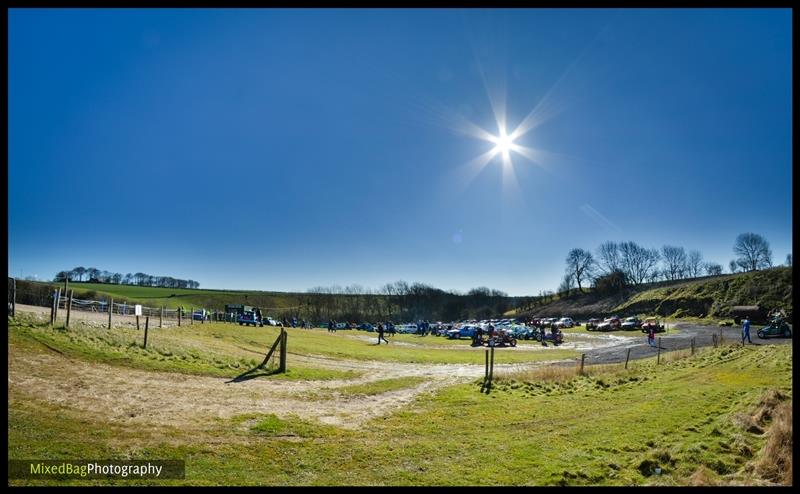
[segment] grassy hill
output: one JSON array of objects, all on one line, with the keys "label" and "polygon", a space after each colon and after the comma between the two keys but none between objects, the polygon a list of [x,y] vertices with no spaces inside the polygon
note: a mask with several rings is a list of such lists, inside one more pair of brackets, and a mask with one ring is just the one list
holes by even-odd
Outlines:
[{"label": "grassy hill", "polygon": [[[157,307],[164,306],[172,309],[182,306],[188,310],[191,307],[201,307],[223,309],[226,304],[243,304],[268,308],[288,308],[299,304],[298,294],[279,292],[236,290],[218,290],[196,289],[166,288],[81,282],[70,282],[69,287],[74,290],[75,298],[92,299],[103,299],[112,298],[116,301],[130,303],[137,303],[150,307]],[[63,283],[43,283],[37,285],[46,285],[53,289],[63,287]],[[18,286],[23,289],[23,282],[18,282]]]},{"label": "grassy hill", "polygon": [[632,287],[620,293],[608,295],[594,293],[576,294],[558,299],[549,304],[526,311],[523,315],[538,315],[546,317],[555,317],[567,314],[577,317],[601,316],[615,314],[622,316],[633,315],[655,315],[679,318],[684,317],[731,318],[731,307],[741,305],[760,305],[767,310],[782,309],[791,317],[792,313],[792,267],[777,267],[766,270],[726,275],[668,283],[662,283],[657,286]]}]

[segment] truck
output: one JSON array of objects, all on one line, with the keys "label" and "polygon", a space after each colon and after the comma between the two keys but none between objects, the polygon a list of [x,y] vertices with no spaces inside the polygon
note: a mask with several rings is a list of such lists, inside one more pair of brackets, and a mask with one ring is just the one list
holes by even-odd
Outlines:
[{"label": "truck", "polygon": [[255,311],[244,311],[238,316],[238,321],[239,325],[248,325],[263,327],[263,321],[257,317]]}]

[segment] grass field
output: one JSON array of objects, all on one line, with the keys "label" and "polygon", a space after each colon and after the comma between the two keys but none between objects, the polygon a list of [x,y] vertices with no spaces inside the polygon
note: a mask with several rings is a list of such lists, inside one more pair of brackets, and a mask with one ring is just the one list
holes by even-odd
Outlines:
[{"label": "grass field", "polygon": [[[294,377],[265,376],[226,391],[269,401],[295,390],[312,408],[363,403],[365,410],[386,405],[392,397],[405,397],[401,405],[385,409],[356,428],[330,424],[292,414],[242,412],[222,416],[202,415],[203,402],[186,408],[186,421],[176,426],[169,411],[127,421],[112,417],[113,413],[49,395],[17,384],[27,378],[9,365],[8,458],[150,458],[187,460],[186,479],[159,484],[237,485],[675,485],[786,482],[785,474],[764,462],[765,451],[784,462],[791,453],[791,427],[788,452],[772,444],[782,437],[773,428],[792,400],[792,345],[748,347],[726,346],[682,358],[677,354],[658,366],[652,359],[635,361],[626,371],[621,365],[590,367],[582,377],[570,368],[499,372],[492,392],[481,394],[479,380],[453,381],[406,399],[408,390],[436,384],[437,379],[426,375],[376,376],[371,381],[355,373],[346,378],[332,370],[296,364]],[[160,382],[165,375],[186,374],[190,388],[195,379],[211,380],[232,375],[259,357],[241,348],[264,348],[274,335],[273,328],[241,328],[228,325],[196,325],[154,335],[153,352],[134,350],[135,330],[112,335],[92,328],[52,330],[32,320],[15,323],[9,319],[9,357],[11,361],[54,362],[65,369],[51,379],[91,387],[87,397],[108,401],[112,382],[86,383],[88,372],[80,370],[71,378],[73,365],[102,376],[116,369],[130,369],[132,382]],[[335,361],[376,365],[385,370],[419,361],[451,363],[472,352],[440,347],[439,338],[402,337],[417,346],[375,346],[339,332],[289,330],[289,346],[294,355],[323,355]],[[168,401],[179,401],[184,391],[178,380]],[[116,485],[145,485],[155,481],[115,480]],[[256,386],[282,378],[288,387]],[[59,484],[55,481],[8,481],[12,484]],[[342,386],[324,389],[316,385],[332,379]],[[535,352],[506,352],[501,357],[505,360]],[[95,480],[61,482],[76,485],[108,483]],[[38,366],[29,368],[32,374],[50,375]]]},{"label": "grass field", "polygon": [[[244,304],[263,307],[272,307],[279,308],[290,307],[298,303],[295,294],[280,292],[275,292],[240,290],[218,290],[167,288],[80,282],[73,282],[68,285],[74,292],[76,298],[88,297],[92,299],[107,298],[113,298],[118,302],[137,303],[150,307],[157,307],[164,306],[170,309],[174,309],[183,306],[187,311],[192,307],[222,310],[226,304]],[[51,283],[53,288],[63,287],[63,283]]]}]

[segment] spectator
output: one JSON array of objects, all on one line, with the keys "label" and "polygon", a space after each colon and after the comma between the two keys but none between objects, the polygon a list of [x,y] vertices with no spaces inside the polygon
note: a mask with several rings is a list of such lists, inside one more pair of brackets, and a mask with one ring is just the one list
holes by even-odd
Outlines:
[{"label": "spectator", "polygon": [[648,326],[648,336],[647,334],[648,341],[648,345],[652,347],[656,346],[655,339],[655,325],[652,324]]},{"label": "spectator", "polygon": [[743,346],[746,338],[751,345],[752,343],[750,336],[750,323],[749,316],[745,315],[745,316],[742,322],[742,344]]},{"label": "spectator", "polygon": [[382,323],[378,323],[377,331],[378,333],[378,345],[382,344],[381,343],[381,340],[385,341],[388,345],[389,341],[385,339],[384,334],[384,327]]}]

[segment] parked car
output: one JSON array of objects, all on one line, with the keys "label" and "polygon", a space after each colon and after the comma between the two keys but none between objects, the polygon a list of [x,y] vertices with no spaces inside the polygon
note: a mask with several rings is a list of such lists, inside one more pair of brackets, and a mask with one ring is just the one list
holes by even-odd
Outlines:
[{"label": "parked car", "polygon": [[476,335],[475,334],[479,327],[475,325],[463,325],[463,326],[446,331],[446,335],[449,339],[472,338]]},{"label": "parked car", "polygon": [[571,318],[567,317],[562,317],[554,323],[556,328],[570,328],[576,325],[574,322]]},{"label": "parked car", "polygon": [[586,329],[589,331],[596,330],[598,325],[601,323],[601,320],[596,318],[590,318],[586,323]]},{"label": "parked car", "polygon": [[518,340],[523,339],[530,339],[531,335],[531,329],[523,325],[519,325],[515,324],[508,327],[507,330],[508,333]]},{"label": "parked car", "polygon": [[642,325],[642,321],[636,317],[627,317],[621,324],[621,329],[626,330],[630,330],[641,329]]},{"label": "parked car", "polygon": [[257,317],[254,311],[245,311],[239,316],[238,321],[239,325],[248,325],[263,327],[263,321]]},{"label": "parked car", "polygon": [[649,331],[649,330],[652,325],[655,332],[664,332],[665,328],[663,324],[661,324],[657,318],[653,317],[649,317],[644,319],[641,326],[641,331],[645,333]]},{"label": "parked car", "polygon": [[369,332],[373,332],[375,329],[373,325],[369,323],[363,323],[359,325],[358,325],[357,329],[360,330]]},{"label": "parked car", "polygon": [[401,324],[395,326],[396,332],[402,334],[416,334],[419,329],[417,324]]},{"label": "parked car", "polygon": [[606,319],[597,325],[597,331],[607,331],[618,330],[621,326],[621,322],[619,316],[613,316]]}]

